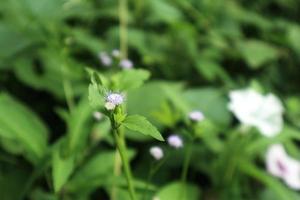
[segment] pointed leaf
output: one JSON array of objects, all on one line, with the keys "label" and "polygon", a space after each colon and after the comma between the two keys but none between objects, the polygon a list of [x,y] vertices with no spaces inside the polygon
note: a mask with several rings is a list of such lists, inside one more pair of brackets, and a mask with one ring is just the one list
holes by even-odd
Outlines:
[{"label": "pointed leaf", "polygon": [[163,137],[161,135],[157,129],[144,117],[139,115],[133,115],[126,117],[126,118],[122,123],[125,127],[133,131],[136,131],[142,133],[142,134],[151,136],[160,141],[164,141]]}]

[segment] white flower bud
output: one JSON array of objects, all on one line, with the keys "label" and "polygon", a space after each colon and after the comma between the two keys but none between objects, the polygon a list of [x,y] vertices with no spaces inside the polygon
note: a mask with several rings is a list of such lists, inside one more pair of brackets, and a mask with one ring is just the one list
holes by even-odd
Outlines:
[{"label": "white flower bud", "polygon": [[151,147],[149,151],[152,156],[157,160],[158,160],[162,159],[164,155],[163,151],[160,147],[156,146],[152,147]]},{"label": "white flower bud", "polygon": [[133,64],[131,60],[127,59],[122,59],[124,60],[121,60],[119,65],[120,65],[121,68],[125,69],[129,69],[133,68]]},{"label": "white flower bud", "polygon": [[98,56],[100,60],[100,61],[103,65],[108,67],[109,66],[112,64],[112,60],[110,56],[105,52],[100,52]]},{"label": "white flower bud", "polygon": [[108,110],[114,110],[116,106],[116,105],[110,102],[106,102],[104,107]]},{"label": "white flower bud", "polygon": [[94,112],[93,114],[94,118],[98,121],[102,119],[103,118],[103,114],[97,111],[98,112]]},{"label": "white flower bud", "polygon": [[205,118],[203,113],[200,111],[195,110],[195,111],[190,112],[189,115],[189,119],[196,122],[200,122],[201,121],[205,119],[203,118]]},{"label": "white flower bud", "polygon": [[114,49],[112,52],[112,56],[116,58],[119,58],[120,56],[120,51],[118,49]]},{"label": "white flower bud", "polygon": [[170,136],[169,136],[167,140],[169,145],[172,147],[176,148],[177,149],[183,147],[183,142],[180,136],[176,135],[172,135]]}]

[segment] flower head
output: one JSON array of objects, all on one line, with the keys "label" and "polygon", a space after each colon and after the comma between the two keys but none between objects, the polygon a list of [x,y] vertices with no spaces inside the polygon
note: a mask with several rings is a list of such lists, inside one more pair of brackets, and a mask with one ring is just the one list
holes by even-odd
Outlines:
[{"label": "flower head", "polygon": [[201,111],[195,110],[189,113],[189,119],[193,121],[198,122],[204,120],[204,118],[205,118],[203,113]]},{"label": "flower head", "polygon": [[124,96],[122,94],[116,93],[109,93],[106,98],[106,102],[109,102],[115,105],[119,105],[123,103],[124,101]]},{"label": "flower head", "polygon": [[266,166],[269,173],[284,180],[284,181],[287,185],[293,189],[295,189],[299,190],[300,188],[300,162],[288,156],[284,148],[281,144],[275,144],[271,146],[270,146],[266,154]]},{"label": "flower head", "polygon": [[124,101],[124,96],[122,94],[116,93],[109,93],[106,97],[105,102],[106,100],[105,107],[108,110],[113,110],[116,106],[121,105]]},{"label": "flower head", "polygon": [[100,61],[103,65],[108,67],[109,66],[112,64],[112,60],[110,56],[105,52],[100,52],[98,56],[100,60]]},{"label": "flower head", "polygon": [[154,147],[151,147],[149,151],[152,156],[157,160],[158,160],[162,159],[164,155],[163,151],[160,147],[156,146],[152,146]]},{"label": "flower head", "polygon": [[239,90],[231,91],[229,95],[230,98],[230,102],[228,106],[229,110],[231,110],[241,123],[247,126],[253,126],[257,128],[262,134],[266,136],[271,137],[277,134],[282,130],[283,124],[282,113],[283,115],[283,107],[280,101],[277,97],[272,94],[268,94],[264,96],[252,89],[248,89],[244,90]]},{"label": "flower head", "polygon": [[183,142],[180,136],[176,135],[172,135],[170,136],[169,136],[167,140],[169,145],[172,147],[176,148],[177,149],[183,147]]},{"label": "flower head", "polygon": [[93,113],[93,117],[98,121],[102,119],[103,115],[103,114],[97,111]]},{"label": "flower head", "polygon": [[119,58],[120,56],[120,51],[118,49],[114,49],[113,51],[112,49],[112,56],[116,58]]},{"label": "flower head", "polygon": [[121,60],[119,65],[120,65],[121,68],[125,69],[129,69],[133,68],[133,64],[131,60],[127,59],[122,59],[124,60]]}]

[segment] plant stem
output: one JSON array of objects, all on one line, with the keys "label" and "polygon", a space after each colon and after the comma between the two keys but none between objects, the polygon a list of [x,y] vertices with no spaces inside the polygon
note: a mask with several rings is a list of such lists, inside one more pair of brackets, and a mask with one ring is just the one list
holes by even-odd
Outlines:
[{"label": "plant stem", "polygon": [[119,0],[119,12],[120,30],[120,42],[121,58],[127,58],[128,54],[127,49],[127,21],[128,23],[127,16],[127,9],[128,11],[127,4],[127,0]]},{"label": "plant stem", "polygon": [[130,193],[131,200],[136,200],[135,192],[132,175],[129,163],[129,160],[127,154],[127,150],[124,135],[119,129],[118,127],[114,127],[113,130],[113,132],[116,144],[120,154],[123,166],[123,168],[125,172],[125,176],[127,181],[129,193]]},{"label": "plant stem", "polygon": [[187,144],[186,146],[186,150],[184,162],[181,176],[181,181],[183,185],[183,191],[180,199],[184,199],[185,198],[186,188],[186,181],[188,173],[188,171],[191,159],[192,153],[192,142],[191,144]]},{"label": "plant stem", "polygon": [[[118,150],[117,149],[115,153],[114,168],[114,177],[116,178],[120,175],[121,171],[121,160],[120,155]],[[112,200],[116,200],[117,198],[117,187],[114,181],[112,188],[111,194],[111,198]]]}]

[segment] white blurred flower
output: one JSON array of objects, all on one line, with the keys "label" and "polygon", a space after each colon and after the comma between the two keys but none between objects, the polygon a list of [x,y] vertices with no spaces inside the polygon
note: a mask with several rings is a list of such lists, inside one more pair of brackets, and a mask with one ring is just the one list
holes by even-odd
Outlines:
[{"label": "white blurred flower", "polygon": [[160,147],[156,146],[152,147],[151,147],[149,151],[152,156],[157,160],[158,160],[162,159],[164,155],[163,151]]},{"label": "white blurred flower", "polygon": [[271,146],[270,146],[266,154],[266,166],[269,173],[284,180],[284,181],[290,188],[298,190],[300,189],[300,162],[288,156],[284,148],[281,144],[275,144]]},{"label": "white blurred flower", "polygon": [[121,68],[125,69],[129,69],[133,68],[133,64],[131,60],[127,59],[122,59],[124,60],[121,60],[119,65],[120,65]]},{"label": "white blurred flower", "polygon": [[103,118],[103,114],[100,112],[97,111],[93,113],[93,117],[98,121],[102,119]]},{"label": "white blurred flower", "polygon": [[112,60],[110,56],[105,52],[100,52],[98,56],[99,58],[101,63],[105,66],[110,66],[112,64]]},{"label": "white blurred flower", "polygon": [[160,200],[160,198],[156,196],[154,196],[152,200]]},{"label": "white blurred flower", "polygon": [[116,106],[115,104],[108,102],[106,102],[104,106],[107,110],[114,110]]},{"label": "white blurred flower", "polygon": [[121,105],[124,101],[124,96],[122,94],[116,93],[110,93],[106,96],[106,100],[105,107],[107,110],[113,110],[117,105]]},{"label": "white blurred flower", "polygon": [[177,148],[175,149],[183,147],[183,142],[180,136],[176,135],[173,135],[169,136],[167,140],[169,145],[172,147]]},{"label": "white blurred flower", "polygon": [[192,110],[189,114],[189,119],[193,121],[198,122],[204,120],[204,118],[205,118],[203,113],[201,111],[195,110],[193,112]]},{"label": "white blurred flower", "polygon": [[283,122],[282,115],[284,110],[282,105],[280,101],[277,97],[272,94],[263,95],[259,93],[252,89],[246,89],[244,90],[239,90],[231,91],[229,95],[230,101],[228,107],[234,114],[239,120],[243,125],[256,127],[262,134],[266,136],[271,137],[281,132],[283,126]]},{"label": "white blurred flower", "polygon": [[119,58],[120,56],[120,51],[118,49],[114,49],[113,51],[112,49],[112,56],[116,58]]}]

